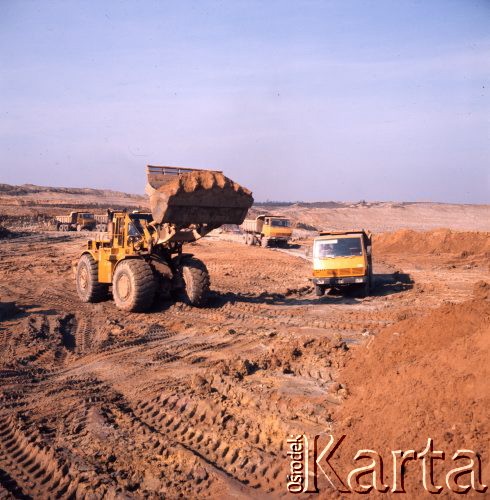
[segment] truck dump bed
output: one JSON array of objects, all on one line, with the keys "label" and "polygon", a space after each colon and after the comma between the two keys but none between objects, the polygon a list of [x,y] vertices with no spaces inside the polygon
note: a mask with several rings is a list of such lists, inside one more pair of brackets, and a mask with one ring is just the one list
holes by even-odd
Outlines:
[{"label": "truck dump bed", "polygon": [[241,227],[243,231],[248,232],[255,232],[260,233],[262,230],[262,226],[263,228],[264,221],[260,219],[245,219],[242,224]]},{"label": "truck dump bed", "polygon": [[170,223],[183,228],[194,224],[204,224],[217,227],[223,224],[241,224],[253,202],[253,198],[251,192],[228,178],[218,171],[189,169],[185,168],[147,165],[147,181],[146,192],[149,196],[152,215],[155,223]]}]

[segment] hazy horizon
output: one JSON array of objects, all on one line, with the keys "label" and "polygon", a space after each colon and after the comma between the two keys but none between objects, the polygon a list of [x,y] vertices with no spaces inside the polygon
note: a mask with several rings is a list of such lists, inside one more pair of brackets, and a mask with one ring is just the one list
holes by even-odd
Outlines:
[{"label": "hazy horizon", "polygon": [[330,201],[390,201],[488,204],[490,200],[490,105],[488,93],[490,69],[489,1],[377,1],[165,2],[23,2],[6,0],[0,6],[0,147],[1,183],[108,189],[143,195],[146,163],[217,169],[252,190],[257,201],[275,200]]}]

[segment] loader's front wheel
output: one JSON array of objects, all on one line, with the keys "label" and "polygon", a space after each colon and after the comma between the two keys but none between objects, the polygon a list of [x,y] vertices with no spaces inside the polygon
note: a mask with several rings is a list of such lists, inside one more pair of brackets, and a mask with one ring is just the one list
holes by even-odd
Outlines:
[{"label": "loader's front wheel", "polygon": [[149,264],[144,259],[126,259],[119,263],[113,275],[113,296],[115,304],[119,309],[127,311],[144,311],[151,307],[155,296],[156,288],[156,279]]},{"label": "loader's front wheel", "polygon": [[97,263],[90,254],[84,254],[80,259],[77,266],[76,275],[76,287],[78,295],[83,302],[98,302],[103,300],[107,297],[108,285],[98,282],[98,267]]},{"label": "loader's front wheel", "polygon": [[204,263],[198,259],[194,258],[190,258],[185,260],[182,265],[182,276],[185,286],[182,292],[182,299],[187,303],[198,307],[203,306],[207,302],[209,289],[210,289],[210,280],[209,273]]}]

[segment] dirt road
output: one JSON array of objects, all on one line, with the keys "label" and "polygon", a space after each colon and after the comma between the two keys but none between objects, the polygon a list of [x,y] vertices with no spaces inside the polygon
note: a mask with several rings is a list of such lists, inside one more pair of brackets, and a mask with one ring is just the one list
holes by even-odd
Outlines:
[{"label": "dirt road", "polygon": [[24,311],[0,324],[0,498],[101,497],[139,498],[217,496],[284,495],[288,465],[285,455],[285,437],[294,432],[327,432],[335,426],[335,415],[348,393],[338,377],[355,345],[364,345],[391,325],[410,317],[415,318],[447,302],[462,302],[470,296],[474,283],[488,275],[488,262],[452,255],[415,255],[379,253],[375,255],[376,293],[367,299],[329,295],[317,300],[308,283],[309,262],[296,256],[209,238],[187,248],[209,265],[213,291],[209,307],[199,309],[161,299],[148,314],[121,313],[110,301],[99,304],[82,304],[77,300],[70,266],[88,235],[41,232],[0,242],[0,300],[15,301]]}]

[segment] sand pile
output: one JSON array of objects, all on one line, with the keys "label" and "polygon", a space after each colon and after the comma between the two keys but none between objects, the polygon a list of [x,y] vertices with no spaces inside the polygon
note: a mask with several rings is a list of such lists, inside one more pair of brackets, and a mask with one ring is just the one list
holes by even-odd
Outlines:
[{"label": "sand pile", "polygon": [[389,233],[384,233],[374,236],[374,244],[377,252],[392,253],[419,253],[434,254],[441,253],[464,254],[483,254],[490,251],[490,233],[486,232],[462,232],[443,229],[424,232],[403,229]]},{"label": "sand pile", "polygon": [[[467,463],[454,463],[451,458],[457,449],[471,449],[482,456],[484,478],[488,481],[490,474],[490,422],[488,417],[490,409],[490,314],[489,285],[483,281],[475,285],[475,296],[465,303],[444,305],[417,320],[406,319],[388,328],[365,345],[353,351],[341,378],[350,395],[339,412],[336,433],[347,435],[345,448],[340,459],[348,471],[354,467],[351,461],[355,450],[365,448],[376,450],[384,457],[391,460],[391,450],[424,450],[429,437],[435,440],[436,449],[446,451],[446,461],[436,460],[435,484],[445,485],[444,477],[449,470]],[[419,460],[408,465],[406,477],[408,493],[420,495],[422,488]],[[389,461],[386,465],[386,482],[390,483],[392,474]]]},{"label": "sand pile", "polygon": [[218,226],[224,224],[241,224],[253,202],[253,198],[250,191],[225,176],[219,172],[198,170],[178,175],[149,174],[148,182],[146,190],[150,198],[150,204],[154,220],[159,223],[168,222],[183,226],[200,223]]}]

